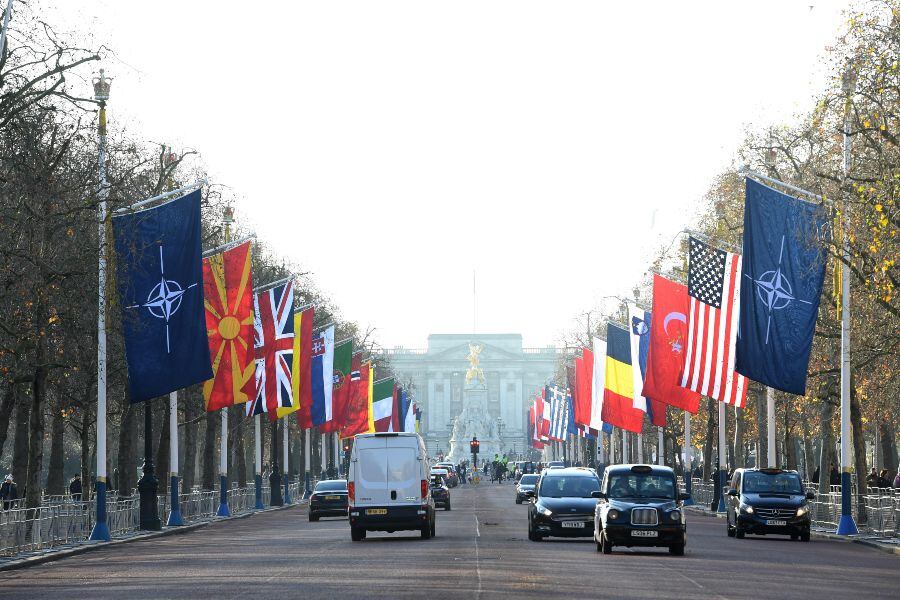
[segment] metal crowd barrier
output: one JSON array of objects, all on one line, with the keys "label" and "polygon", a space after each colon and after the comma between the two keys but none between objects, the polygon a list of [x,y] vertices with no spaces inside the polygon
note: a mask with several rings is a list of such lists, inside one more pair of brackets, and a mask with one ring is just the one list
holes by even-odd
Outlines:
[{"label": "metal crowd barrier", "polygon": [[[0,557],[8,557],[25,552],[38,552],[85,541],[89,537],[96,519],[96,502],[77,499],[66,496],[45,496],[43,505],[34,509],[21,508],[21,501],[13,501],[7,510],[0,510]],[[111,496],[107,502],[107,521],[112,537],[138,532],[140,520],[140,503],[138,494],[126,497]],[[205,491],[196,489],[179,495],[180,509],[184,523],[215,519],[221,496],[219,490]],[[232,487],[228,492],[229,509],[232,515],[254,511],[256,503],[255,487],[252,483],[244,488]],[[294,504],[300,503],[306,483],[301,479],[288,484],[291,499]],[[161,493],[158,497],[158,513],[163,525],[168,517],[170,495]],[[265,481],[262,491],[263,505],[269,507],[271,498],[270,487]],[[313,488],[318,479],[313,477],[310,484]]]}]

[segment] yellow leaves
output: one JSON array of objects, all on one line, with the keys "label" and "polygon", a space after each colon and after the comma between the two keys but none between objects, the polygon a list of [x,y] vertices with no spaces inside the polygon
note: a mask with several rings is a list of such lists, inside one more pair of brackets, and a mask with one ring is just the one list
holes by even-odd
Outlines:
[{"label": "yellow leaves", "polygon": [[863,126],[867,128],[870,128],[871,126],[871,121],[867,119],[863,121]]},{"label": "yellow leaves", "polygon": [[885,228],[888,224],[888,220],[886,216],[884,216],[879,219],[878,223],[881,228]]},{"label": "yellow leaves", "polygon": [[878,249],[876,245],[873,244],[869,246],[869,249],[872,254],[877,253]]},{"label": "yellow leaves", "polygon": [[875,206],[876,213],[877,212],[882,212],[883,210],[883,206],[881,203],[877,203]]}]

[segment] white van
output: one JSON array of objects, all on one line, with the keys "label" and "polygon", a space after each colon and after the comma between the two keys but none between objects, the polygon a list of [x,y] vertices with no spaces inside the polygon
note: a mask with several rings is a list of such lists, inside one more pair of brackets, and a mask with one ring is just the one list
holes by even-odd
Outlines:
[{"label": "white van", "polygon": [[423,539],[435,536],[435,508],[429,485],[429,466],[424,442],[418,433],[391,432],[362,434],[355,436],[351,456],[348,480],[349,516],[352,541],[359,541],[365,538],[367,531],[419,530]]}]

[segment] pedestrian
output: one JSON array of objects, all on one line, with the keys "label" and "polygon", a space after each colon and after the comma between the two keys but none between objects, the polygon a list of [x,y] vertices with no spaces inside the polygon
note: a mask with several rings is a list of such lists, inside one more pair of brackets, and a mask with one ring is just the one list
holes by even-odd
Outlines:
[{"label": "pedestrian", "polygon": [[893,481],[893,487],[896,489],[900,489],[900,469],[898,469],[898,471]]},{"label": "pedestrian", "polygon": [[71,497],[74,502],[80,502],[82,497],[82,484],[80,474],[76,474],[72,479],[69,485],[69,492]]},{"label": "pedestrian", "polygon": [[891,488],[891,482],[889,478],[888,469],[881,469],[879,476],[878,487],[883,488]]},{"label": "pedestrian", "polygon": [[841,485],[841,476],[835,465],[832,462],[830,469],[830,485]]},{"label": "pedestrian", "polygon": [[8,510],[12,507],[14,507],[16,502],[19,498],[19,494],[17,486],[14,481],[12,474],[8,474],[0,488],[0,498],[3,502],[3,509]]},{"label": "pedestrian", "polygon": [[874,467],[872,467],[870,473],[867,475],[866,480],[867,488],[872,488],[879,487],[879,479],[877,469]]}]

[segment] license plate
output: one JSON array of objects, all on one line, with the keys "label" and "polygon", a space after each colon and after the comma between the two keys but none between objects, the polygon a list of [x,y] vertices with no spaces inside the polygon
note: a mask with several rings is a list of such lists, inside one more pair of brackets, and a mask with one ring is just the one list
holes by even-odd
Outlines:
[{"label": "license plate", "polygon": [[387,513],[387,509],[367,509],[366,512],[367,515],[386,515]]},{"label": "license plate", "polygon": [[658,532],[654,530],[631,530],[631,537],[658,537]]},{"label": "license plate", "polygon": [[765,525],[772,526],[786,526],[787,524],[788,523],[784,520],[767,520]]},{"label": "license plate", "polygon": [[340,498],[340,496],[325,496],[324,499],[327,500],[339,500]]},{"label": "license plate", "polygon": [[586,524],[585,522],[562,522],[561,525],[564,528],[583,528],[587,525]]}]

